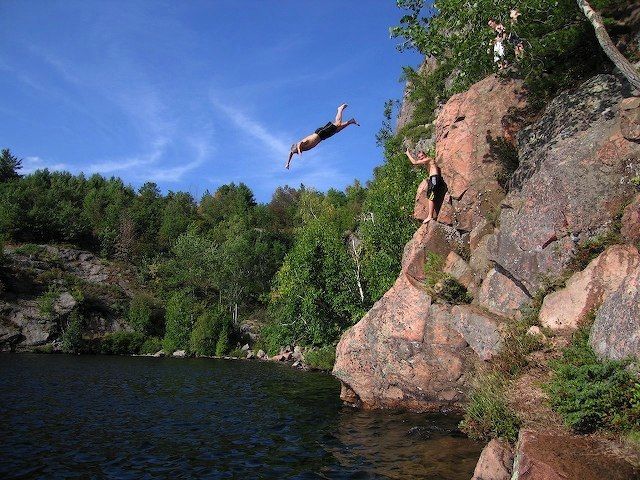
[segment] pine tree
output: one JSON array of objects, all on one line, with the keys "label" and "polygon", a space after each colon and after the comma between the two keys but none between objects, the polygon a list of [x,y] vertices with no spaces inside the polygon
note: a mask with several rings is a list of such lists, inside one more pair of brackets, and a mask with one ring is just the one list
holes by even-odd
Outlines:
[{"label": "pine tree", "polygon": [[22,160],[12,155],[9,149],[2,149],[0,156],[0,182],[4,182],[22,177],[17,173],[22,167]]}]

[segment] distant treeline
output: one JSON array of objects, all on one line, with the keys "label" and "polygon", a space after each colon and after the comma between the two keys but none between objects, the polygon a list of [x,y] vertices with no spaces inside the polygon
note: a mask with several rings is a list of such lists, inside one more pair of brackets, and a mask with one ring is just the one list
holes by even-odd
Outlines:
[{"label": "distant treeline", "polygon": [[166,349],[202,349],[201,353],[215,353],[219,338],[224,337],[218,353],[233,348],[238,326],[248,319],[263,325],[261,346],[272,352],[284,344],[331,345],[390,287],[399,272],[402,249],[416,226],[411,217],[413,194],[420,177],[399,154],[377,170],[373,181],[365,188],[356,181],[343,192],[333,189],[323,193],[304,187],[278,187],[267,204],[257,203],[251,190],[244,183],[223,185],[213,193],[207,192],[198,201],[186,192],[161,193],[156,184],[150,182],[135,190],[118,179],[41,170],[20,176],[20,160],[4,149],[0,158],[0,231],[5,241],[36,243],[69,243],[133,267],[142,285],[150,294],[131,303],[130,320],[142,334],[158,334],[157,325],[145,332],[152,310],[164,310],[163,340]]}]

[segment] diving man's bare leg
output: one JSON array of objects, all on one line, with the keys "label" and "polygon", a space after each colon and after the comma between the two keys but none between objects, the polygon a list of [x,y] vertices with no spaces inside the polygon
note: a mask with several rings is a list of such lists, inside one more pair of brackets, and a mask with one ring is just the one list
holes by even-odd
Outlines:
[{"label": "diving man's bare leg", "polygon": [[345,103],[343,104],[342,104],[338,107],[337,112],[335,119],[334,124],[338,126],[342,124],[342,116],[343,110],[349,106]]}]

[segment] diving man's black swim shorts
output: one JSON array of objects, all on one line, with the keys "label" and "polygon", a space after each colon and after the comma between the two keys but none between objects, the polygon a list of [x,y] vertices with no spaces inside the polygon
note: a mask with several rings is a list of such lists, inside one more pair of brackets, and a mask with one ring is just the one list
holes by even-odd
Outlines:
[{"label": "diving man's black swim shorts", "polygon": [[319,135],[321,140],[324,140],[334,135],[337,131],[337,126],[331,122],[328,122],[326,125],[315,130],[315,133]]}]

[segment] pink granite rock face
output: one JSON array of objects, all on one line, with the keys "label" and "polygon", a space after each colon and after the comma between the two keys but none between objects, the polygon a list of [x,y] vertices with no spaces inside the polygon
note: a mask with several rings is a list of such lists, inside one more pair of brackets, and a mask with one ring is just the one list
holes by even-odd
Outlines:
[{"label": "pink granite rock face", "polygon": [[473,476],[471,480],[510,480],[513,466],[514,455],[512,449],[508,443],[493,438],[484,448],[477,463]]},{"label": "pink granite rock face", "polygon": [[520,432],[513,471],[513,478],[520,480],[566,480],[570,479],[583,480],[628,480],[638,478],[640,472],[629,463],[613,455],[605,445],[592,438],[558,433],[525,430]]},{"label": "pink granite rock face", "polygon": [[599,309],[590,333],[590,344],[600,358],[619,360],[632,357],[640,358],[640,266],[622,280],[618,288],[609,295]]},{"label": "pink granite rock face", "polygon": [[433,304],[422,283],[425,279],[424,266],[426,252],[433,252],[451,260],[447,264],[464,279],[470,272],[463,259],[452,252],[461,240],[458,231],[434,221],[420,227],[404,250],[401,274],[393,286],[358,323],[344,333],[337,347],[334,374],[343,384],[341,396],[345,402],[367,408],[402,408],[421,411],[460,407],[469,384],[469,376],[476,362],[489,359],[496,354],[501,344],[500,326],[501,319],[475,306],[463,305]]},{"label": "pink granite rock face", "polygon": [[431,299],[424,291],[411,284],[405,275],[401,275],[394,285],[357,324],[344,333],[336,349],[336,361],[333,373],[346,387],[343,391],[343,400],[367,408],[402,408],[420,411],[437,410],[446,407],[458,406],[464,397],[465,383],[464,375],[471,367],[472,353],[463,337],[449,326],[448,312],[445,307],[431,304]]},{"label": "pink granite rock face", "polygon": [[470,87],[468,91],[455,95],[449,99],[438,116],[436,123],[437,160],[450,193],[453,209],[453,225],[460,230],[470,231],[483,219],[486,214],[494,209],[504,197],[504,192],[495,177],[501,168],[495,150],[492,146],[497,141],[514,142],[514,134],[521,127],[512,114],[526,106],[526,101],[521,81],[499,79],[495,76],[490,76]]},{"label": "pink granite rock face", "polygon": [[482,283],[478,298],[478,304],[493,313],[507,317],[514,317],[518,315],[521,307],[530,301],[530,298],[525,291],[504,274],[495,269],[491,269]]},{"label": "pink granite rock face", "polygon": [[617,77],[609,75],[599,75],[584,83],[578,90],[561,94],[550,103],[539,120],[519,134],[519,151],[520,165],[512,178],[510,193],[502,203],[499,225],[493,240],[489,246],[490,258],[533,294],[541,287],[545,276],[559,276],[574,253],[575,244],[586,240],[611,228],[612,221],[622,206],[634,196],[634,188],[630,181],[640,168],[640,143],[629,141],[621,134],[619,105],[622,97],[628,94],[629,86]]},{"label": "pink granite rock face", "polygon": [[620,105],[621,115],[621,130],[624,137],[629,140],[635,141],[640,140],[640,98],[636,97],[630,97],[622,100]]},{"label": "pink granite rock face", "polygon": [[574,274],[567,282],[566,287],[545,297],[539,316],[540,323],[554,330],[575,329],[579,323],[592,309],[597,308],[623,283],[628,275],[638,268],[640,264],[640,255],[635,247],[628,245],[614,245],[606,250],[595,259],[582,271]]},{"label": "pink granite rock face", "polygon": [[640,245],[640,194],[635,196],[634,200],[625,208],[621,221],[621,235],[624,241],[631,244]]}]

